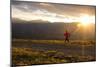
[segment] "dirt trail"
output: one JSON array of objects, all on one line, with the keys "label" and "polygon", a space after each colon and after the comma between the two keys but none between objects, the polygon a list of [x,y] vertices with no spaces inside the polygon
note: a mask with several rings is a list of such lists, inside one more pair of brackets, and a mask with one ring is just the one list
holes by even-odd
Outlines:
[{"label": "dirt trail", "polygon": [[[31,43],[31,45],[30,44],[27,44],[27,43],[25,44],[25,43],[22,44],[22,43],[21,44],[17,44],[15,43],[15,44],[13,44],[13,47],[18,47],[18,48],[33,48],[33,49],[39,49],[40,50],[48,51],[48,50],[56,50],[56,51],[59,51],[62,52],[67,55],[67,54],[70,54],[70,55],[83,55],[84,54],[84,55],[88,55],[88,56],[95,56],[95,53],[96,53],[96,49],[95,49],[96,48],[95,45],[92,45],[92,46],[82,46],[82,45],[77,45],[77,44],[74,44],[74,45],[73,44],[65,44],[66,45],[62,44],[62,45],[59,45],[59,44],[34,44],[34,43]],[[26,44],[27,44],[27,45]]]}]

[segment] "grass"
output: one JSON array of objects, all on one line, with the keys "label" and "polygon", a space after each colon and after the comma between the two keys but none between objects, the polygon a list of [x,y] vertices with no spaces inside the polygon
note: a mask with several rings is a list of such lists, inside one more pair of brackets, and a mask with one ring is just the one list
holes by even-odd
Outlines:
[{"label": "grass", "polygon": [[[66,43],[71,45],[64,46],[67,44],[62,40],[33,40],[17,39],[13,39],[12,44],[12,65],[14,66],[29,65],[33,65],[48,64],[53,64],[62,63],[66,63],[81,62],[94,61],[96,60],[95,56],[88,55],[86,56],[75,54],[77,53],[72,54],[68,54],[66,55],[65,53],[55,50],[49,50],[35,49],[31,48],[35,46],[31,46],[34,44],[38,44],[42,45],[41,44],[45,45],[49,45],[48,47],[52,48],[51,47],[50,43],[51,44],[53,45],[51,46],[62,45],[60,46],[70,47],[74,47],[78,46],[76,47],[81,47],[81,45],[84,45],[88,47],[92,47],[90,46],[94,47],[96,43],[94,42],[96,41],[90,40],[86,41],[80,40],[70,40],[70,43]],[[29,46],[31,47],[28,47]]]},{"label": "grass", "polygon": [[30,48],[17,48],[13,47],[12,50],[12,65],[14,66],[29,65],[45,64],[49,64],[60,63],[68,63],[77,62],[92,61],[93,60],[94,62],[95,58],[91,56],[80,56],[76,55],[72,56],[73,55],[66,55],[62,52],[59,52],[54,50],[48,51],[39,50],[35,50]]},{"label": "grass", "polygon": [[[51,44],[64,45],[66,44],[64,41],[65,40],[32,40],[18,39],[13,39],[12,43],[17,43],[15,44],[20,43],[27,43],[32,44],[30,43],[35,44]],[[75,45],[82,45],[91,46],[96,44],[94,40],[70,40],[70,42],[68,44]]]}]

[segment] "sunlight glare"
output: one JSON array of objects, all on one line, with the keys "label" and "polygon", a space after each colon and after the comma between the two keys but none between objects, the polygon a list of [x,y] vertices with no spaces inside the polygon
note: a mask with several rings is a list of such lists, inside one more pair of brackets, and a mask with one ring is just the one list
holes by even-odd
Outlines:
[{"label": "sunlight glare", "polygon": [[83,16],[80,18],[80,20],[81,24],[85,26],[87,26],[90,22],[90,17],[87,15]]}]

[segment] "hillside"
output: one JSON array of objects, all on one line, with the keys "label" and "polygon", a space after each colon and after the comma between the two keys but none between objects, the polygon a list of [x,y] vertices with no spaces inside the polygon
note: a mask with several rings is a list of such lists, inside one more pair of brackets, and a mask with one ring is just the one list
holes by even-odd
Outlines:
[{"label": "hillside", "polygon": [[77,23],[12,23],[12,38],[16,38],[25,39],[23,38],[28,39],[33,39],[40,40],[38,39],[43,40],[41,39],[46,40],[44,39],[50,40],[55,39],[53,40],[57,39],[60,40],[64,39],[64,35],[63,35],[65,30],[67,29],[71,34],[70,38],[71,40],[74,39],[78,40],[83,39],[87,39],[91,40],[95,39],[95,25],[93,24],[91,24],[88,28],[84,30],[83,28],[79,28],[77,27]]}]

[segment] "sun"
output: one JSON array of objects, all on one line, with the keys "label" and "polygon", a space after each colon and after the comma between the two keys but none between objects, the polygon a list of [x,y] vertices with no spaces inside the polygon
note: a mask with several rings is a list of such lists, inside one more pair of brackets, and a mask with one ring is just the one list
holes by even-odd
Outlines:
[{"label": "sun", "polygon": [[90,24],[90,17],[87,15],[83,15],[85,16],[81,16],[80,19],[80,23],[85,26],[88,26],[86,25]]}]

